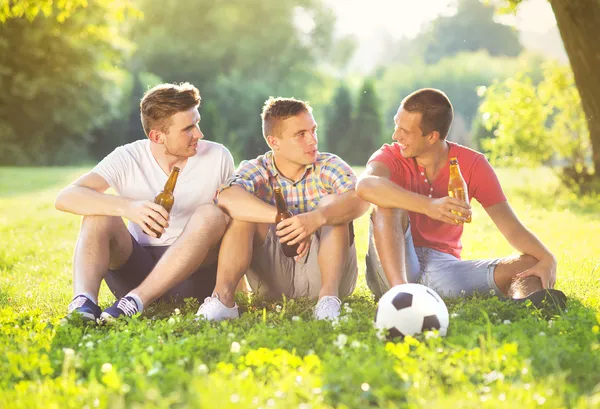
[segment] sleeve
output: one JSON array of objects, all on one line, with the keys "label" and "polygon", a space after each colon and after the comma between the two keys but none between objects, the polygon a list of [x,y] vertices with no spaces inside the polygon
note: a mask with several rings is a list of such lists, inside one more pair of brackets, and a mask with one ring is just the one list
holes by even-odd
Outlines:
[{"label": "sleeve", "polygon": [[507,200],[497,176],[491,165],[483,155],[480,155],[471,169],[471,176],[469,186],[469,190],[473,199],[475,199],[485,208],[489,207]]},{"label": "sleeve", "polygon": [[234,160],[230,152],[227,148],[223,147],[224,151],[224,158],[222,162],[221,177],[221,184],[228,180],[233,176],[235,169]]},{"label": "sleeve", "polygon": [[356,177],[351,167],[347,163],[337,156],[332,155],[330,159],[325,162],[321,167],[320,172],[320,182],[324,185],[327,192],[334,193],[339,195],[351,190],[354,190],[356,185]]},{"label": "sleeve", "polygon": [[398,165],[398,160],[395,156],[392,150],[392,145],[386,144],[378,150],[372,154],[367,163],[367,165],[373,162],[379,162],[386,166],[389,170],[391,175],[396,179],[400,179],[403,175],[402,174],[402,167]]},{"label": "sleeve", "polygon": [[215,203],[218,203],[218,195],[231,186],[241,186],[248,192],[256,196],[260,196],[262,192],[264,192],[267,185],[267,179],[258,166],[251,161],[243,161],[235,171],[225,182],[220,188],[215,198]]},{"label": "sleeve", "polygon": [[107,183],[114,189],[118,191],[120,186],[124,184],[127,171],[129,167],[130,158],[126,151],[124,146],[122,146],[117,148],[98,163],[92,170],[92,172],[96,173],[106,180]]}]

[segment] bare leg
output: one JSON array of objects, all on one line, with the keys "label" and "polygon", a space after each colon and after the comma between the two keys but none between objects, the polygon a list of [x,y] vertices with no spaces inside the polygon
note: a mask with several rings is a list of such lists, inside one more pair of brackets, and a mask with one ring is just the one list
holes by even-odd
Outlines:
[{"label": "bare leg", "polygon": [[110,216],[83,216],[80,233],[75,248],[73,266],[73,280],[74,294],[88,293],[97,298],[101,282],[109,268],[114,269],[121,267],[129,259],[133,248],[130,234],[121,218]]},{"label": "bare leg", "polygon": [[321,288],[319,294],[319,298],[326,296],[334,296],[338,297],[339,286],[344,272],[344,268],[349,255],[349,229],[347,224],[333,226],[323,226],[321,229],[321,235],[319,243],[318,263],[321,271]]},{"label": "bare leg", "polygon": [[541,280],[537,277],[529,277],[522,279],[515,278],[517,274],[534,266],[538,261],[535,257],[528,255],[518,255],[520,256],[509,257],[502,260],[496,267],[494,274],[494,279],[497,285],[502,291],[506,295],[512,298],[522,298],[542,289]]},{"label": "bare leg", "polygon": [[409,219],[408,212],[402,209],[378,208],[374,209],[372,216],[373,226],[373,237],[376,250],[387,279],[391,287],[401,284],[407,283],[405,234],[409,224]]},{"label": "bare leg", "polygon": [[252,260],[253,248],[254,243],[261,244],[266,240],[269,224],[259,224],[235,220],[231,220],[223,237],[219,253],[219,257],[216,284],[214,291],[219,296],[219,300],[226,306],[230,308],[235,304],[234,298],[236,289],[250,266]]},{"label": "bare leg", "polygon": [[225,215],[216,205],[206,204],[198,207],[191,217],[182,233],[159,260],[147,278],[136,288],[131,291],[140,297],[143,303],[147,305],[192,274],[197,268],[203,264],[207,265],[215,261],[216,249],[222,237],[226,227],[227,219]]}]

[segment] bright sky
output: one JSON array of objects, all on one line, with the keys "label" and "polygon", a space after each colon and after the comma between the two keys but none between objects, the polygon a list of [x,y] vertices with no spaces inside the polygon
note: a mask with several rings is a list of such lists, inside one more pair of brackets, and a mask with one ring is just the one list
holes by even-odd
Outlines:
[{"label": "bright sky", "polygon": [[[395,38],[413,37],[420,31],[422,26],[441,14],[452,14],[454,10],[455,0],[325,0],[330,4],[337,16],[337,28],[341,34],[356,34],[359,38],[384,28]],[[556,24],[552,10],[547,0],[527,0],[521,7],[516,17],[504,17],[502,22],[515,24],[519,30],[543,33]]]}]

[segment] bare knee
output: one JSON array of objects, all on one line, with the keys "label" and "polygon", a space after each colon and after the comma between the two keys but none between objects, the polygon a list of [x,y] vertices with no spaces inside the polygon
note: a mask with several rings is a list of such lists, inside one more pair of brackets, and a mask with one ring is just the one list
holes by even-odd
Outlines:
[{"label": "bare knee", "polygon": [[523,254],[518,257],[518,259],[522,267],[521,267],[523,272],[524,271],[531,268],[536,265],[539,261],[538,259],[533,256],[527,254]]},{"label": "bare knee", "polygon": [[409,216],[408,211],[404,210],[404,209],[375,207],[371,215],[371,220],[372,220],[374,229],[377,230],[382,228],[386,226],[402,226],[402,231],[406,233],[409,223]]},{"label": "bare knee", "polygon": [[81,229],[87,233],[93,232],[102,234],[106,236],[112,237],[114,234],[121,226],[125,228],[124,223],[120,217],[112,216],[92,215],[87,216],[83,216],[82,222]]},{"label": "bare knee", "polygon": [[217,206],[213,204],[204,204],[197,207],[192,216],[189,223],[193,230],[209,230],[216,236],[221,237],[225,232],[228,222],[228,216]]}]

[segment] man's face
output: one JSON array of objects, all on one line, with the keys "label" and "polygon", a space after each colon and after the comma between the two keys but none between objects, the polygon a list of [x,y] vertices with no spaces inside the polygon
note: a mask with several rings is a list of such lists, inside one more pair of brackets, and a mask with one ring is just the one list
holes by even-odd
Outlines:
[{"label": "man's face", "polygon": [[394,116],[395,128],[392,139],[398,143],[403,157],[409,158],[418,156],[428,149],[429,145],[427,142],[428,138],[423,133],[420,127],[422,114],[417,112],[409,112],[405,110],[401,106],[395,116]]},{"label": "man's face", "polygon": [[167,132],[163,134],[163,143],[168,154],[175,156],[186,157],[190,157],[196,155],[199,140],[204,138],[204,136],[199,127],[200,115],[197,108],[192,108],[186,111],[182,111],[175,114],[171,117],[171,124]]},{"label": "man's face", "polygon": [[292,163],[305,166],[316,162],[318,153],[317,146],[318,142],[317,131],[317,125],[311,113],[307,112],[302,113],[284,120],[279,124],[278,129],[280,133],[279,138],[273,143],[277,143],[276,155]]}]

